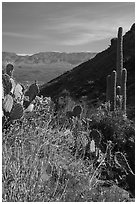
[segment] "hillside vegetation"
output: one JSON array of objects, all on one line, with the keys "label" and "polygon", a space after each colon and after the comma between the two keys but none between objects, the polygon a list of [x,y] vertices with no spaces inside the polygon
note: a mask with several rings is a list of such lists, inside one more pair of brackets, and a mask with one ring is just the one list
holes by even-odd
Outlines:
[{"label": "hillside vegetation", "polygon": [[[3,202],[119,202],[134,201],[134,194],[135,189],[134,184],[135,176],[129,172],[128,167],[124,160],[119,161],[117,165],[114,158],[116,152],[120,150],[127,160],[133,172],[135,171],[134,125],[130,120],[124,118],[119,111],[114,114],[108,112],[104,109],[93,109],[89,111],[82,109],[86,112],[81,114],[81,118],[74,117],[71,119],[63,112],[54,117],[54,106],[52,102],[49,98],[37,98],[34,100],[35,108],[33,112],[29,114],[25,114],[22,119],[12,122],[8,128],[3,131],[3,135],[2,178],[2,194]],[[99,144],[99,155],[95,157],[95,154],[90,143],[94,134],[100,136]]]},{"label": "hillside vegetation", "polygon": [[[133,92],[134,88],[134,34],[135,29],[133,25],[129,32],[124,35],[124,68],[123,65],[123,43],[122,26],[118,30],[118,38],[111,40],[111,46],[106,50],[100,53],[90,60],[78,66],[71,71],[66,73],[59,77],[40,87],[40,93],[41,97],[35,95],[33,101],[34,109],[30,112],[25,112],[22,107],[22,115],[19,117],[10,117],[13,115],[12,108],[7,116],[3,116],[5,119],[2,128],[3,133],[2,138],[2,196],[3,202],[131,202],[135,201],[135,123],[132,109],[132,118],[129,114],[129,106],[134,108],[134,96]],[[19,110],[14,108],[13,104],[14,115],[17,116]],[[37,91],[39,88],[35,84]],[[48,95],[52,97],[45,97]]]},{"label": "hillside vegetation", "polygon": [[[105,101],[106,97],[106,79],[107,75],[111,73],[115,68],[116,70],[116,65],[117,39],[115,38],[111,40],[111,45],[105,50],[97,54],[94,58],[87,61],[83,63],[69,71],[45,84],[42,85],[40,94],[44,96],[57,97],[64,89],[68,90],[73,98],[80,98],[83,96],[87,96],[87,100],[91,104],[95,100],[96,102],[101,101]],[[123,48],[124,64],[124,68],[126,68],[128,73],[127,88],[127,104],[134,108],[135,102],[135,65],[135,24],[133,24],[131,28],[123,37]]]}]

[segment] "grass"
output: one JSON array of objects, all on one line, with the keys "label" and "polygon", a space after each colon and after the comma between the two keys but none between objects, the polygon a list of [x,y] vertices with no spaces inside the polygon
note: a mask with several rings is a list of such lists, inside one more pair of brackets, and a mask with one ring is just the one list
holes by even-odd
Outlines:
[{"label": "grass", "polygon": [[[103,179],[102,173],[104,168],[107,172],[109,168],[107,164],[111,161],[112,166],[114,165],[113,154],[111,151],[107,154],[107,147],[109,147],[109,142],[110,138],[106,138],[106,144],[102,143],[101,152],[102,157],[98,163],[95,163],[95,158],[89,160],[87,147],[88,145],[88,137],[92,128],[96,128],[105,138],[104,126],[102,125],[105,118],[108,118],[108,121],[114,122],[117,117],[117,124],[112,127],[113,131],[113,136],[117,134],[121,139],[124,131],[129,130],[128,134],[134,134],[133,127],[130,121],[122,119],[122,116],[111,117],[113,116],[103,112],[105,110],[93,110],[89,118],[82,116],[82,118],[78,120],[75,118],[69,121],[65,114],[60,114],[55,117],[53,112],[54,106],[49,98],[36,98],[34,102],[35,104],[35,108],[33,112],[25,115],[21,120],[13,121],[8,131],[6,130],[3,131],[2,160],[2,198],[4,202],[87,202],[105,202],[134,201],[129,197],[129,193],[121,188],[119,188],[115,178],[111,179]],[[114,136],[112,142],[115,146],[115,137]],[[124,125],[120,127],[118,120]],[[115,175],[111,168],[110,173]],[[107,125],[107,129],[111,126]]]}]

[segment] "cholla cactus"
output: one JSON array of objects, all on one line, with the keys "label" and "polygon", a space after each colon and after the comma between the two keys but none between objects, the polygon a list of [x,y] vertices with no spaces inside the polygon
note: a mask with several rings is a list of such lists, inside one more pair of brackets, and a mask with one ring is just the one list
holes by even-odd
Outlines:
[{"label": "cholla cactus", "polygon": [[122,109],[126,115],[126,88],[127,74],[127,70],[124,68],[122,71],[122,79],[121,86],[122,100]]},{"label": "cholla cactus", "polygon": [[120,86],[121,86],[121,78],[123,66],[123,40],[122,31],[123,31],[122,27],[119,27],[118,32],[117,47],[117,58],[116,62],[117,76],[117,85]]},{"label": "cholla cactus", "polygon": [[111,105],[110,109],[111,111],[115,111],[116,107],[116,78],[117,74],[115,70],[114,70],[111,75],[111,104],[109,105]]}]

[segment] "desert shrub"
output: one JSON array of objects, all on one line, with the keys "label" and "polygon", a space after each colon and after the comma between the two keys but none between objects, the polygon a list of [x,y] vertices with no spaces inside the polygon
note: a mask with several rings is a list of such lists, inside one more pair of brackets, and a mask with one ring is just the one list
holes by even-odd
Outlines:
[{"label": "desert shrub", "polygon": [[112,158],[116,151],[120,151],[120,152],[124,153],[133,172],[135,172],[135,129],[134,122],[122,116],[121,112],[114,112],[116,113],[110,112],[103,112],[105,111],[99,108],[96,112],[91,115],[89,123],[89,128],[90,130],[94,129],[98,129],[100,132],[102,136],[102,138],[100,148],[103,153],[105,153],[108,141],[111,141],[113,145],[111,152]]},{"label": "desert shrub", "polygon": [[100,131],[101,131],[103,137],[102,141],[105,143],[109,140],[113,141],[114,143],[118,145],[118,148],[120,148],[121,144],[127,144],[125,143],[129,140],[134,140],[135,131],[134,122],[130,120],[127,118],[123,117],[123,115],[118,112],[104,112],[104,110],[98,109],[96,112],[91,114],[89,122],[89,129],[93,130],[92,129],[94,128],[99,130]]},{"label": "desert shrub", "polygon": [[[118,119],[113,116],[106,114],[101,110],[99,110],[91,114],[89,120],[86,118],[72,118],[71,123],[68,120],[65,114],[59,115],[55,118],[51,100],[48,98],[37,97],[34,102],[35,106],[33,113],[25,114],[21,120],[14,121],[9,130],[3,132],[2,159],[2,182],[3,186],[2,191],[2,199],[6,202],[57,202],[99,201],[121,201],[130,200],[128,193],[123,192],[117,185],[114,180],[113,186],[115,186],[115,190],[110,183],[109,188],[103,187],[107,184],[105,180],[100,181],[101,179],[100,173],[102,173],[103,169],[108,170],[107,163],[110,161],[104,160],[103,147],[105,153],[108,146],[108,140],[110,140],[115,144],[117,138],[121,139],[126,134],[126,140],[130,140],[132,147],[134,136],[134,127],[131,121],[125,120],[121,118]],[[103,137],[101,141],[101,146],[103,156],[95,167],[93,164],[94,160],[84,159],[86,152],[86,148],[89,142],[89,134],[93,129],[97,129]],[[108,196],[108,194],[114,194],[113,198]],[[113,164],[113,154],[111,160]],[[83,125],[83,121],[85,121],[85,125]],[[121,192],[119,196],[117,192]],[[124,144],[130,144],[125,142]],[[120,146],[116,147],[120,149]],[[128,146],[127,148],[132,148]]]}]

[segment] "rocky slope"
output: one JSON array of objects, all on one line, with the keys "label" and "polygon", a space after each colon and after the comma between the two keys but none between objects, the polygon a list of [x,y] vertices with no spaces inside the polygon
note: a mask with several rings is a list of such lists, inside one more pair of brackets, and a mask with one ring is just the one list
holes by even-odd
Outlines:
[{"label": "rocky slope", "polygon": [[[70,92],[72,97],[79,98],[83,96],[87,96],[87,100],[90,101],[96,99],[100,101],[105,101],[106,87],[106,79],[107,75],[111,73],[113,69],[116,69],[116,51],[117,39],[113,38],[111,41],[111,45],[105,50],[97,54],[94,58],[87,61],[77,66],[73,69],[54,79],[48,83],[41,86],[41,90],[40,94],[47,96],[56,97],[60,94],[62,90],[66,89]],[[127,70],[128,74],[127,87],[127,104],[134,106],[135,102],[135,93],[134,95],[135,87],[135,24],[133,24],[131,28],[123,37],[123,42],[124,62],[124,66]]]}]

